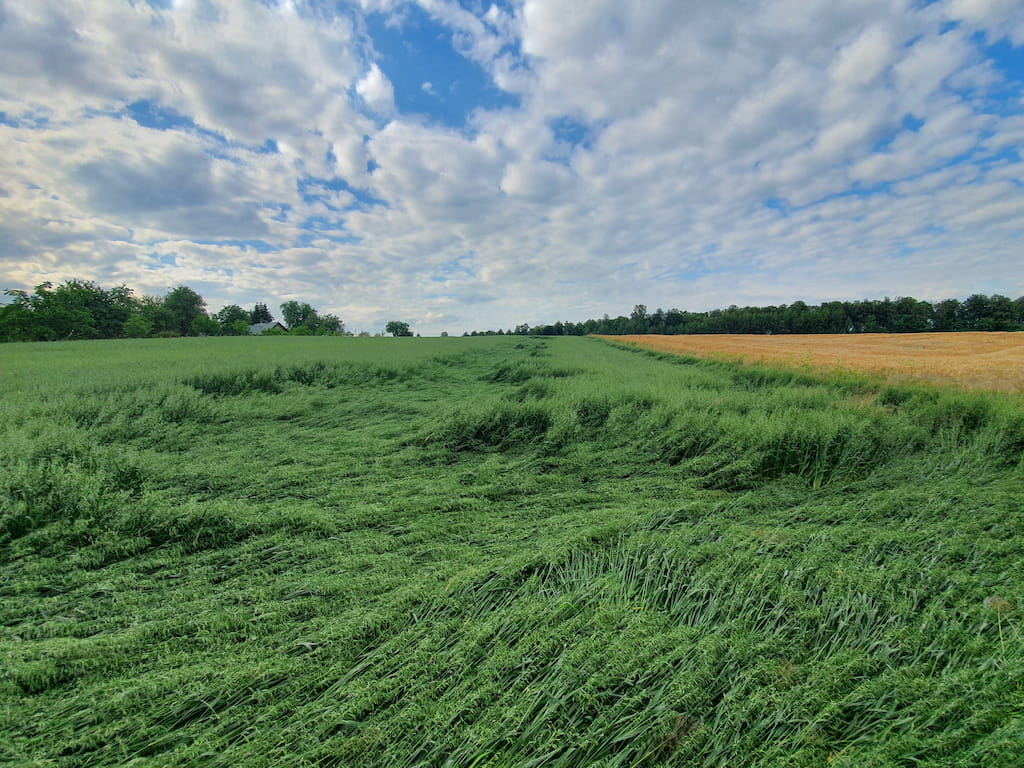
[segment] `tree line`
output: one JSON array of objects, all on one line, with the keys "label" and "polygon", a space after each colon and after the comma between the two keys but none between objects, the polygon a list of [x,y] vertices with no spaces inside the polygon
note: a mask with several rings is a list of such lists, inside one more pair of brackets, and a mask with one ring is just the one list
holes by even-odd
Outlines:
[{"label": "tree line", "polygon": [[974,294],[963,300],[953,298],[933,303],[908,297],[894,299],[825,302],[819,305],[809,305],[801,301],[786,305],[755,307],[732,306],[707,312],[693,312],[676,309],[648,311],[646,305],[636,305],[629,316],[608,317],[583,321],[536,325],[522,324],[509,331],[476,331],[468,335],[513,334],[517,335],[660,334],[820,334],[943,332],[968,331],[1024,331],[1024,296],[1014,300],[1002,295]]},{"label": "tree line", "polygon": [[[106,289],[90,281],[72,279],[56,286],[50,281],[39,285],[32,292],[12,289],[3,291],[11,300],[0,308],[0,341],[49,341],[53,340],[228,335],[248,335],[252,324],[273,323],[274,319],[266,305],[259,302],[249,311],[233,303],[210,315],[203,297],[189,287],[182,285],[172,289],[164,296],[137,296],[125,285]],[[279,327],[275,332],[296,335],[333,335],[345,333],[344,325],[336,315],[319,313],[308,303],[289,301],[280,306],[283,322],[288,330]]]}]

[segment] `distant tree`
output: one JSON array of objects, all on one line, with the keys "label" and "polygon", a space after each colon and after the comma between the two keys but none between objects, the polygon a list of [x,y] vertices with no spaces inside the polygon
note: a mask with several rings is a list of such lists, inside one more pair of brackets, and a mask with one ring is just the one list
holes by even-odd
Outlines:
[{"label": "distant tree", "polygon": [[293,330],[300,327],[306,328],[311,334],[320,335],[336,335],[344,333],[344,325],[338,316],[331,314],[320,315],[314,307],[308,303],[291,300],[281,305],[282,315],[286,324]]},{"label": "distant tree", "polygon": [[[193,332],[193,325],[200,316],[209,320],[205,313],[205,300],[197,293],[184,285],[179,285],[164,297],[163,304],[170,311],[173,318],[173,329],[181,335],[188,335]],[[209,327],[200,321],[200,327]]]},{"label": "distant tree", "polygon": [[215,336],[221,334],[222,326],[217,321],[203,313],[195,317],[190,327],[190,335],[197,336]]},{"label": "distant tree", "polygon": [[144,296],[136,302],[136,308],[139,313],[152,324],[152,334],[173,330],[175,325],[174,316],[170,309],[166,307],[162,298],[155,296]]},{"label": "distant tree", "polygon": [[[105,289],[93,282],[75,279],[66,281],[55,289],[49,299],[51,304],[64,310],[85,312],[89,317],[87,324],[88,328],[83,330],[79,337],[94,338],[116,338],[123,335],[123,326],[134,310],[134,302],[131,289],[123,285],[110,289]],[[72,338],[77,335],[72,329]]]},{"label": "distant tree", "polygon": [[442,331],[440,335],[442,337],[448,337],[448,335],[449,335],[447,331]]},{"label": "distant tree", "polygon": [[[631,324],[631,330],[636,333],[645,333],[649,332],[648,325],[648,313],[646,305],[640,304],[636,304],[630,316]],[[561,335],[560,332],[555,335]]]},{"label": "distant tree", "polygon": [[[646,305],[637,304],[629,316],[603,317],[579,322],[564,321],[533,326],[523,323],[513,329],[464,332],[462,336],[519,335],[552,336],[566,335],[644,333],[870,333],[936,331],[1024,331],[1024,296],[1012,301],[1008,296],[975,294],[963,300],[949,299],[933,304],[906,296],[895,299],[827,302],[812,307],[799,300],[788,306],[740,307],[735,305],[702,313],[671,309],[648,313]],[[212,317],[208,316],[201,295],[181,284],[164,297],[144,296],[136,299],[126,285],[105,289],[90,281],[71,279],[57,286],[48,281],[29,291],[14,288],[4,291],[10,300],[0,306],[0,341],[31,341],[128,337],[232,334],[245,335],[251,322],[274,322],[265,304],[258,302],[250,313],[235,304],[225,306]],[[346,334],[343,322],[335,314],[320,315],[311,304],[291,300],[280,306],[295,335]],[[385,331],[394,336],[414,336],[408,323],[390,320]],[[282,328],[269,334],[286,333]]]},{"label": "distant tree", "polygon": [[992,302],[989,296],[982,294],[973,294],[963,301],[960,308],[960,315],[962,327],[967,330],[978,331],[993,330],[992,313]]},{"label": "distant tree", "polygon": [[264,303],[256,303],[249,317],[250,324],[265,323],[263,322],[270,323],[275,320]]},{"label": "distant tree", "polygon": [[[222,335],[245,335],[248,331],[248,327],[251,314],[239,306],[232,304],[224,307],[216,313],[213,317],[220,326]],[[235,326],[240,322],[244,332],[239,333]]]},{"label": "distant tree", "polygon": [[934,308],[927,302],[919,301],[911,297],[902,297],[897,299],[893,307],[894,311],[888,330],[897,333],[920,332],[931,330],[934,326]]},{"label": "distant tree", "polygon": [[338,335],[344,333],[344,325],[338,316],[331,314],[325,315],[317,315],[317,320],[316,335]]},{"label": "distant tree", "polygon": [[140,313],[136,313],[129,318],[125,323],[123,327],[124,335],[130,338],[143,338],[149,336],[153,330],[153,323]]},{"label": "distant tree", "polygon": [[649,332],[659,334],[664,333],[665,323],[665,313],[663,309],[659,307],[653,314],[648,317],[648,326]]},{"label": "distant tree", "polygon": [[1007,331],[1019,329],[1020,325],[1017,315],[1017,308],[1013,301],[1007,297],[999,294],[993,294],[990,298],[990,319],[987,330]]},{"label": "distant tree", "polygon": [[298,326],[306,326],[312,329],[316,327],[317,315],[316,310],[309,304],[290,300],[280,305],[280,307],[285,324],[290,328],[294,328]]},{"label": "distant tree", "polygon": [[[836,301],[822,304],[820,310],[822,317],[821,325],[825,333],[840,334],[850,333],[853,324],[848,312],[847,305],[843,302]],[[775,330],[770,325],[770,312],[763,312],[764,326],[757,332],[767,332]]]},{"label": "distant tree", "polygon": [[0,341],[24,341],[33,340],[34,333],[32,311],[29,295],[25,290],[9,289],[4,291],[5,295],[12,297],[12,302],[0,307]]},{"label": "distant tree", "polygon": [[36,286],[32,293],[20,290],[5,291],[13,300],[4,308],[0,327],[0,338],[7,340],[38,340],[116,338],[124,335],[124,325],[135,308],[131,290],[124,285],[108,290],[90,281],[71,279],[56,287],[49,281]]},{"label": "distant tree", "polygon": [[939,331],[952,331],[960,329],[959,321],[960,307],[960,301],[957,299],[946,299],[935,304],[933,310],[934,326],[934,330]]}]

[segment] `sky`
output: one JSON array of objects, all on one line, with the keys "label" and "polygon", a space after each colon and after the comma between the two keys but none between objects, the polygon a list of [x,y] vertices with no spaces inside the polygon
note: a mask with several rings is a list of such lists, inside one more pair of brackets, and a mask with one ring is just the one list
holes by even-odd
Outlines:
[{"label": "sky", "polygon": [[375,331],[397,318],[425,336],[626,314],[636,305],[702,311],[718,307],[906,296],[934,300],[978,293],[1024,295],[1024,2],[1013,0],[124,0],[0,0],[0,288],[29,289],[42,282],[78,278],[158,296],[183,283],[205,296],[209,308],[300,300],[340,316],[349,329]]}]

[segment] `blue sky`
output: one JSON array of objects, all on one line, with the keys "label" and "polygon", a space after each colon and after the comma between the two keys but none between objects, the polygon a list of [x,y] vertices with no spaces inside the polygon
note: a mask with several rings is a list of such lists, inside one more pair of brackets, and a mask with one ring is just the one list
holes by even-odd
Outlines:
[{"label": "blue sky", "polygon": [[158,295],[181,283],[200,291],[213,311],[227,303],[305,301],[342,317],[351,329],[377,331],[390,319],[403,319],[424,335],[628,313],[635,304],[686,309],[907,295],[933,300],[979,292],[1024,295],[1024,4],[1016,0],[753,0],[749,2],[588,0],[331,0],[5,0],[0,15],[0,288],[21,288],[78,277]]}]

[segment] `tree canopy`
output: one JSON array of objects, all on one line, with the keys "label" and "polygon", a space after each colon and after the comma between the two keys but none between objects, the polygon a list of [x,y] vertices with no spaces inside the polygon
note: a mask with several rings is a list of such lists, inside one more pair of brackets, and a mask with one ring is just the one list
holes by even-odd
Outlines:
[{"label": "tree canopy", "polygon": [[56,287],[50,282],[42,283],[31,293],[20,290],[8,290],[3,293],[13,298],[11,302],[0,309],[0,340],[49,340],[106,338],[123,334],[123,328],[136,306],[131,290],[123,285],[107,290],[92,282],[72,279]]},{"label": "tree canopy", "polygon": [[252,311],[251,311],[249,320],[251,324],[264,323],[270,323],[275,321],[265,303],[256,303]]},{"label": "tree canopy", "polygon": [[[777,333],[899,333],[959,331],[1024,331],[1024,296],[1014,300],[1002,295],[973,294],[962,300],[953,298],[932,303],[905,296],[894,299],[825,302],[815,307],[799,300],[787,305],[756,307],[731,307],[702,312],[658,308],[652,313],[641,303],[627,316],[533,325],[521,323],[506,333],[522,335]],[[274,321],[265,303],[257,303],[250,312],[235,304],[228,304],[212,315],[208,314],[204,298],[187,286],[179,285],[163,296],[137,296],[125,284],[108,289],[89,281],[72,278],[58,285],[46,281],[33,290],[5,289],[9,302],[0,306],[0,341],[36,341],[161,336],[246,335],[250,323]],[[310,303],[291,300],[280,305],[284,320],[293,335],[345,335],[345,326],[337,315],[319,313]],[[393,320],[386,323],[385,332],[395,336],[414,336],[408,322]],[[505,330],[469,331],[463,335],[505,334]]]},{"label": "tree canopy", "polygon": [[331,335],[344,333],[344,325],[336,315],[330,314],[320,315],[314,307],[307,303],[292,300],[282,303],[280,307],[285,323],[294,335]]},{"label": "tree canopy", "polygon": [[[191,335],[193,326],[199,318],[206,316],[206,307],[205,300],[193,290],[183,285],[179,285],[168,293],[164,298],[163,304],[170,312],[173,318],[174,328],[181,336]],[[200,324],[201,329],[204,324]]]},{"label": "tree canopy", "polygon": [[250,313],[239,306],[232,304],[224,307],[213,316],[214,320],[218,323],[221,335],[244,335],[248,333],[248,327],[250,324]]},{"label": "tree canopy", "polygon": [[[13,288],[3,292],[10,300],[0,307],[0,341],[33,341],[164,336],[247,335],[251,322],[274,322],[265,304],[258,302],[250,313],[235,303],[227,305],[212,315],[207,312],[205,299],[194,290],[181,284],[162,296],[135,296],[133,290],[124,285],[106,289],[90,281],[71,279],[56,286],[51,282],[41,283],[32,292]],[[289,302],[281,307],[291,312],[297,307],[299,314],[298,333],[328,335],[344,333],[344,325],[336,315],[319,313],[307,303]]]},{"label": "tree canopy", "polygon": [[[648,311],[646,306],[638,303],[629,316],[608,317],[577,322],[531,325],[524,323],[516,326],[513,333],[521,335],[654,334],[713,334],[717,333],[790,334],[902,333],[952,331],[1024,331],[1024,297],[1012,300],[1005,296],[974,294],[963,300],[948,299],[934,304],[907,296],[894,299],[825,302],[814,307],[798,300],[788,305],[757,307],[731,307],[703,312],[693,312],[676,309]],[[500,331],[484,331],[484,335],[496,334]]]}]

